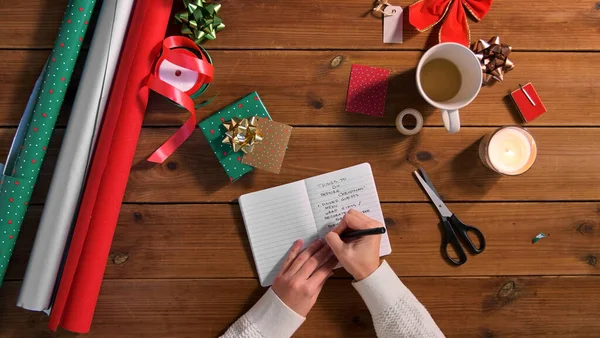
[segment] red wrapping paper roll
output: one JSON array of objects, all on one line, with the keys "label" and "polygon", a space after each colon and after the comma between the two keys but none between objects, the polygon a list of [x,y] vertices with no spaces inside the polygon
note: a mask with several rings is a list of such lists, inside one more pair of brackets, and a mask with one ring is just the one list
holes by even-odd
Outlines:
[{"label": "red wrapping paper roll", "polygon": [[70,331],[84,333],[89,331],[94,313],[109,252],[141,128],[148,100],[149,90],[146,83],[154,62],[158,58],[168,22],[173,0],[144,0],[136,2],[112,89],[98,143],[93,159],[64,269],[50,317],[49,326],[50,330],[56,330],[59,325]]}]

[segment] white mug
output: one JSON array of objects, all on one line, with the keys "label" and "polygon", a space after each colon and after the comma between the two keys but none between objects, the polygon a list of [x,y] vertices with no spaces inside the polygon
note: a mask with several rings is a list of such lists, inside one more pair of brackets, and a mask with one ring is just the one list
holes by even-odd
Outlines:
[{"label": "white mug", "polygon": [[[451,133],[459,132],[460,126],[459,109],[464,107],[471,103],[478,94],[482,84],[482,69],[479,61],[471,50],[460,44],[449,42],[445,42],[437,45],[429,49],[421,58],[418,64],[416,74],[416,81],[419,93],[427,102],[441,111],[444,125],[447,131]],[[421,73],[422,67],[430,61],[439,58],[445,59],[457,66],[462,78],[461,86],[457,94],[451,99],[446,101],[440,102],[433,100],[427,96],[422,87],[421,80]]]}]

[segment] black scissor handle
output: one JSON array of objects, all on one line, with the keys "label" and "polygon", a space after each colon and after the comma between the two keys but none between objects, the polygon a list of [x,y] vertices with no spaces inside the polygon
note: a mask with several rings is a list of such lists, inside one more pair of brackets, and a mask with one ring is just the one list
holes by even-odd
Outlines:
[{"label": "black scissor handle", "polygon": [[[477,228],[466,224],[461,221],[453,214],[450,218],[450,221],[458,233],[459,236],[463,238],[471,251],[476,254],[480,253],[484,251],[486,245],[485,238],[482,232]],[[479,242],[478,248],[472,241],[468,233],[471,233],[477,237]]]},{"label": "black scissor handle", "polygon": [[[456,265],[462,265],[467,261],[467,257],[455,233],[449,220],[447,219],[443,219],[442,222],[444,229],[444,234],[441,247],[442,255],[445,255],[447,259],[451,262]],[[458,259],[453,258],[451,254],[447,251],[450,245],[454,251],[458,255]]]}]

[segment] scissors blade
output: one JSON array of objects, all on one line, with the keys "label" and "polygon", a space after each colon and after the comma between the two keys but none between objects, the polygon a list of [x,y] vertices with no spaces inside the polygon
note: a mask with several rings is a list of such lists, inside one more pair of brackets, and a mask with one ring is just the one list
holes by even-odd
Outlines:
[{"label": "scissors blade", "polygon": [[448,218],[452,216],[452,212],[448,209],[444,203],[438,196],[436,193],[422,177],[418,171],[413,172],[421,185],[427,194],[429,198],[433,203],[442,217],[446,217]]},{"label": "scissors blade", "polygon": [[419,167],[418,171],[421,176],[423,179],[435,194],[441,199],[441,197],[440,195],[435,188],[431,180],[425,170],[421,167]]}]

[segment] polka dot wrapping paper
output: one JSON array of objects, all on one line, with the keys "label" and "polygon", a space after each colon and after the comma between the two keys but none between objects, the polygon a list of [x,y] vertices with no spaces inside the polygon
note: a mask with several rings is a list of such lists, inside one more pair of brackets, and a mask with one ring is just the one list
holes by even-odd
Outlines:
[{"label": "polka dot wrapping paper", "polygon": [[353,64],[351,71],[346,104],[346,111],[348,112],[374,116],[384,116],[385,104],[388,82],[390,71],[386,69]]},{"label": "polka dot wrapping paper", "polygon": [[226,130],[222,123],[229,121],[234,117],[241,118],[249,118],[256,116],[263,118],[271,119],[269,114],[259,96],[257,92],[253,92],[210,116],[198,125],[207,139],[210,146],[232,183],[253,170],[252,166],[242,163],[243,152],[234,152],[230,144],[223,144],[222,141],[224,139]]},{"label": "polka dot wrapping paper", "polygon": [[242,163],[250,165],[254,167],[279,174],[287,148],[287,147],[292,130],[291,126],[265,119],[259,119],[257,128],[262,131],[263,140],[257,144],[252,152],[243,156]]},{"label": "polka dot wrapping paper", "polygon": [[55,42],[44,70],[39,90],[23,141],[12,168],[6,168],[0,184],[0,285],[4,278],[7,267],[37,179],[68,87],[95,5],[96,0],[71,0],[67,7]]}]

